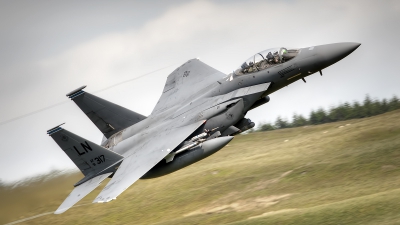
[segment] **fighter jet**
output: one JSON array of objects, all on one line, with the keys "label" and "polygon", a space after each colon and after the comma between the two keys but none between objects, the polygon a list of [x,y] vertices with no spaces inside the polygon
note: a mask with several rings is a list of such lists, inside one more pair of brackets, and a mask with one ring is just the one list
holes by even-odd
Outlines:
[{"label": "fighter jet", "polygon": [[254,127],[254,123],[245,116],[247,112],[270,101],[269,95],[288,85],[301,79],[305,82],[305,77],[318,72],[322,75],[322,70],[344,58],[360,46],[360,43],[338,43],[302,48],[288,48],[282,47],[270,49],[257,53],[241,64],[238,69],[227,75],[209,66],[197,59],[191,59],[176,69],[168,76],[160,98],[151,114],[147,117],[83,91],[86,86],[81,87],[67,94],[104,135],[102,143],[97,144],[63,129],[60,125],[46,131],[80,170],[85,177],[76,183],[72,192],[55,212],[55,214],[63,213],[88,194],[107,178],[112,178],[92,203],[109,202],[117,197],[139,179],[145,179],[159,177],[176,171],[207,157],[220,150],[232,140],[234,136]]}]

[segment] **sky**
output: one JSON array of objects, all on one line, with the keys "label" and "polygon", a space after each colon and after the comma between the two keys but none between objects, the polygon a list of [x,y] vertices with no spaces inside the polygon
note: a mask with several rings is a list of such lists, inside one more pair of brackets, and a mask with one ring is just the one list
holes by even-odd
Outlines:
[{"label": "sky", "polygon": [[161,94],[166,78],[174,69],[192,58],[196,58],[227,74],[233,71],[247,58],[265,49],[276,47],[304,47],[341,42],[357,42],[362,44],[356,51],[341,61],[325,69],[322,77],[316,74],[306,78],[307,83],[299,81],[273,94],[269,103],[249,112],[246,116],[257,123],[274,122],[277,116],[290,119],[293,113],[308,115],[312,109],[326,108],[346,102],[362,101],[366,94],[378,99],[400,96],[398,67],[400,60],[400,2],[396,0],[338,0],[334,1],[308,0],[185,1],[50,1],[6,0],[0,2],[0,134],[2,146],[0,152],[0,182],[14,182],[35,175],[57,170],[67,170],[76,169],[75,165],[46,133],[48,129],[65,122],[64,128],[94,142],[100,143],[102,135],[91,122],[65,94],[81,85],[88,85],[86,91],[142,114],[149,115]]}]

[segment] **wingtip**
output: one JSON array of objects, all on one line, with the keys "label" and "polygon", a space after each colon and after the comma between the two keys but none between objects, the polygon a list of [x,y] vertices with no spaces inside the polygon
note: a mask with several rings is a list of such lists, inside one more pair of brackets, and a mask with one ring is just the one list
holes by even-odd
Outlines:
[{"label": "wingtip", "polygon": [[68,210],[69,209],[62,208],[64,209],[58,209],[53,213],[56,214],[61,214]]},{"label": "wingtip", "polygon": [[116,200],[116,197],[113,198],[105,200],[96,200],[97,198],[91,203],[105,203],[109,202],[113,200]]}]

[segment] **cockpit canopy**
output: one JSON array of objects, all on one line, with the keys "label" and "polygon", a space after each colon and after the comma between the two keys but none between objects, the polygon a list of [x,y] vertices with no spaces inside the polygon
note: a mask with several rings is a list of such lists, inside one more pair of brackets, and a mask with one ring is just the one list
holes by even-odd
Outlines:
[{"label": "cockpit canopy", "polygon": [[281,47],[277,48],[268,49],[256,54],[245,61],[235,72],[236,75],[241,75],[255,72],[263,70],[280,64],[288,61],[294,58],[298,53],[300,49],[288,48]]}]

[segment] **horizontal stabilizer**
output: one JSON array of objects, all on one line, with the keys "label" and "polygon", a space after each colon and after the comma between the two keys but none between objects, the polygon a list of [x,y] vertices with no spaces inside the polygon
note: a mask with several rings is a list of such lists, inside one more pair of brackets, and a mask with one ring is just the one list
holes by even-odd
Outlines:
[{"label": "horizontal stabilizer", "polygon": [[81,171],[86,177],[75,185],[76,186],[88,180],[101,173],[105,173],[114,171],[117,164],[121,162],[124,157],[118,154],[81,137],[74,134],[66,130],[59,126],[57,126],[47,131],[47,132],[59,146],[69,157]]},{"label": "horizontal stabilizer", "polygon": [[66,211],[97,187],[99,186],[102,181],[112,174],[113,173],[106,173],[93,178],[78,186],[74,188],[72,192],[69,195],[54,213],[55,214],[60,214]]},{"label": "horizontal stabilizer", "polygon": [[108,138],[122,130],[137,123],[146,118],[146,117],[140,114],[103,99],[82,90],[87,86],[83,86],[70,92],[67,95],[70,99],[74,101],[77,105],[88,117],[104,135],[104,136]]}]

